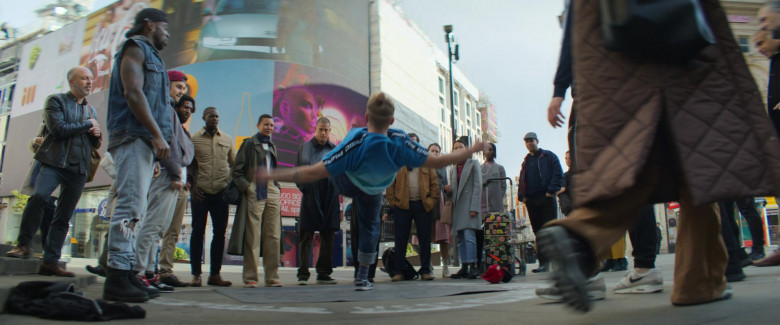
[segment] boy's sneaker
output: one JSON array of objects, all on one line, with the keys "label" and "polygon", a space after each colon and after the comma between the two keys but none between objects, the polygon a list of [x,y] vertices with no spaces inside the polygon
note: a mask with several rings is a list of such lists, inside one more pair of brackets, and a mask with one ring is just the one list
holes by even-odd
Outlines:
[{"label": "boy's sneaker", "polygon": [[643,274],[638,273],[635,269],[632,269],[617,285],[614,290],[614,293],[619,294],[642,293],[652,293],[661,292],[663,289],[663,280],[661,272],[657,269],[653,269]]},{"label": "boy's sneaker", "polygon": [[[601,300],[605,299],[606,293],[606,287],[605,282],[602,276],[599,274],[587,280],[586,289],[589,300]],[[553,286],[542,288],[537,288],[535,292],[538,297],[545,299],[552,300],[556,302],[562,302],[563,298],[559,289]]]},{"label": "boy's sneaker", "polygon": [[355,290],[358,291],[366,291],[373,290],[374,288],[372,283],[366,279],[355,279],[354,283],[355,285]]},{"label": "boy's sneaker", "polygon": [[298,277],[297,284],[300,285],[307,285],[307,279],[299,278]]},{"label": "boy's sneaker", "polygon": [[146,280],[145,281],[148,285],[156,288],[162,293],[169,293],[174,291],[174,287],[160,282],[158,276],[155,274],[151,274],[147,273],[145,276]]}]

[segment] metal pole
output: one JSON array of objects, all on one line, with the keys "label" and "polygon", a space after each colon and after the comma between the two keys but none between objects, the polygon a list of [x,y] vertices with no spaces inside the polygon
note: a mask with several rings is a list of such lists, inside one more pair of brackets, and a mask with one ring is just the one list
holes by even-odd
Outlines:
[{"label": "metal pole", "polygon": [[456,131],[455,122],[454,99],[454,86],[453,81],[452,58],[452,52],[450,32],[446,33],[448,48],[449,74],[449,93],[450,99],[451,119],[451,123],[452,143],[454,143],[457,138]]}]

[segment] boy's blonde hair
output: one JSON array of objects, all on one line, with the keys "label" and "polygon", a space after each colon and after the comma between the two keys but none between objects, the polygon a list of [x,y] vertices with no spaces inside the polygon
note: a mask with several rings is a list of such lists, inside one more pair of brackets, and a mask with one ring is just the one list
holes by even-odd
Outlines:
[{"label": "boy's blonde hair", "polygon": [[385,128],[389,126],[393,120],[395,108],[392,100],[382,91],[371,96],[368,101],[367,110],[367,122],[378,128]]}]

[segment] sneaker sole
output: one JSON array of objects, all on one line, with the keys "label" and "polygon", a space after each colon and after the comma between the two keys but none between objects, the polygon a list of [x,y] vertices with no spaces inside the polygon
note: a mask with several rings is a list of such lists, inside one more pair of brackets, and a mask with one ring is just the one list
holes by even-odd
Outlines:
[{"label": "sneaker sole", "polygon": [[362,287],[357,287],[356,286],[355,291],[370,291],[374,289],[373,287],[364,287],[360,286]]},{"label": "sneaker sole", "polygon": [[657,293],[663,291],[663,285],[643,285],[632,287],[625,288],[621,289],[615,289],[614,292],[616,294],[638,294]]},{"label": "sneaker sole", "polygon": [[550,227],[541,232],[537,240],[539,246],[545,255],[549,257],[553,265],[553,269],[551,275],[556,287],[561,291],[563,302],[576,311],[583,313],[590,311],[592,306],[586,288],[587,280],[582,272],[579,268],[578,261],[573,257],[574,253],[570,243],[570,237],[562,227]]},{"label": "sneaker sole", "polygon": [[[606,297],[606,293],[601,291],[588,291],[588,298],[593,301],[596,300],[604,300]],[[551,295],[543,294],[537,294],[537,297],[559,303],[564,301],[562,297],[560,296]]]}]

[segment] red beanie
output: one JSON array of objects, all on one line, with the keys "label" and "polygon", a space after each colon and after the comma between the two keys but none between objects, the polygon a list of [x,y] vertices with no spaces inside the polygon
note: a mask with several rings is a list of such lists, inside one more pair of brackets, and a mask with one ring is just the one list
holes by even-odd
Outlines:
[{"label": "red beanie", "polygon": [[187,82],[187,78],[185,74],[179,71],[173,70],[168,70],[167,73],[170,82],[181,81]]}]

